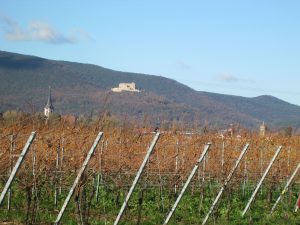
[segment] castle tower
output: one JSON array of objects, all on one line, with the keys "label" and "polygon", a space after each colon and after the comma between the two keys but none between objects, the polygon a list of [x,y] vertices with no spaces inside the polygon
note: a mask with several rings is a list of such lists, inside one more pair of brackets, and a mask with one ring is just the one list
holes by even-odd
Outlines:
[{"label": "castle tower", "polygon": [[264,121],[260,126],[260,135],[261,137],[265,137],[265,135],[266,137],[267,127]]},{"label": "castle tower", "polygon": [[45,107],[44,108],[44,114],[47,119],[48,119],[53,112],[54,110],[54,108],[52,104],[51,92],[51,88],[49,85],[49,93],[47,103]]}]

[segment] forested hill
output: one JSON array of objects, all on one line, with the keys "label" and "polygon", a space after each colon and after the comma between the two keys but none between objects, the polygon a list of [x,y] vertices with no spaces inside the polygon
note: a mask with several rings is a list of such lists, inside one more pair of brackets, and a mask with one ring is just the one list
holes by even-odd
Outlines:
[{"label": "forested hill", "polygon": [[[121,117],[127,116],[140,118],[147,117],[168,121],[180,121],[225,126],[232,123],[239,124],[250,127],[257,127],[263,120],[272,126],[286,126],[291,125],[300,126],[300,106],[293,105],[271,96],[261,96],[254,98],[249,98],[196,91],[174,80],[159,76],[116,71],[108,69],[95,65],[51,60],[36,57],[0,51],[0,111],[4,111],[19,108],[26,111],[42,111],[47,99],[48,85],[52,87],[55,110],[62,114],[70,113],[78,115],[95,113],[107,111],[116,116]],[[109,90],[122,82],[135,82],[138,88],[143,91],[139,93],[113,93]]]}]

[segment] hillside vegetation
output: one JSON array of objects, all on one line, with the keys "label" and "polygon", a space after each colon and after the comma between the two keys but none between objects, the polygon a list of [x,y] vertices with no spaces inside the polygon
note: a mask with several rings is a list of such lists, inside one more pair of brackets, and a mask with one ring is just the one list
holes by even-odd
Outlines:
[{"label": "hillside vegetation", "polygon": [[[94,65],[61,61],[49,60],[37,57],[0,51],[0,111],[4,111],[19,108],[25,111],[42,111],[47,99],[48,88],[51,84],[54,101],[54,105],[57,112],[63,114],[70,113],[78,115],[83,114],[90,115],[105,111],[119,117],[135,117],[140,118],[151,116],[153,120],[170,121],[183,121],[189,123],[201,122],[203,124],[219,126],[226,126],[233,123],[249,127],[256,127],[263,121],[274,127],[291,125],[300,126],[300,107],[283,101],[271,96],[262,96],[254,98],[249,98],[196,91],[174,80],[159,76],[115,71]],[[117,94],[109,90],[122,82],[135,82],[138,88],[144,91],[140,93],[125,93]]]}]

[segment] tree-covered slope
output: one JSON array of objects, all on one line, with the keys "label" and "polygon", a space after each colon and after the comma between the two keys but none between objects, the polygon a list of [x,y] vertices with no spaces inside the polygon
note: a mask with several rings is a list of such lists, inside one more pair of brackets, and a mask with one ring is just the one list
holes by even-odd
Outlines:
[{"label": "tree-covered slope", "polygon": [[[50,84],[55,99],[54,104],[57,112],[62,113],[84,114],[94,113],[106,110],[117,116],[133,116],[141,117],[149,115],[155,118],[159,117],[169,121],[178,120],[189,122],[200,121],[204,123],[216,125],[227,125],[231,123],[236,123],[255,128],[261,121],[265,121],[271,125],[300,125],[300,107],[269,96],[262,96],[254,98],[249,98],[196,91],[174,80],[158,76],[116,71],[94,65],[61,61],[49,60],[37,57],[0,51],[0,111],[18,108],[28,111],[41,111],[47,98],[47,91]],[[139,89],[144,90],[140,93],[124,93],[118,94],[109,92],[111,88],[122,82],[135,82]]]}]

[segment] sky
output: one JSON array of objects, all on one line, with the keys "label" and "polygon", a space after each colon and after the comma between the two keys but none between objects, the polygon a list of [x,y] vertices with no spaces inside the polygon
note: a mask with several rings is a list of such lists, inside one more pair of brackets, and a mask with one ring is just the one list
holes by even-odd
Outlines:
[{"label": "sky", "polygon": [[178,81],[191,87],[196,90],[251,97],[262,95],[272,95],[294,104],[300,105],[300,1],[296,0],[163,0],[91,0],[87,1],[71,0],[53,0],[49,1],[41,0],[0,0],[0,50],[38,56],[51,59],[62,60],[94,64],[115,70],[164,76]]}]

